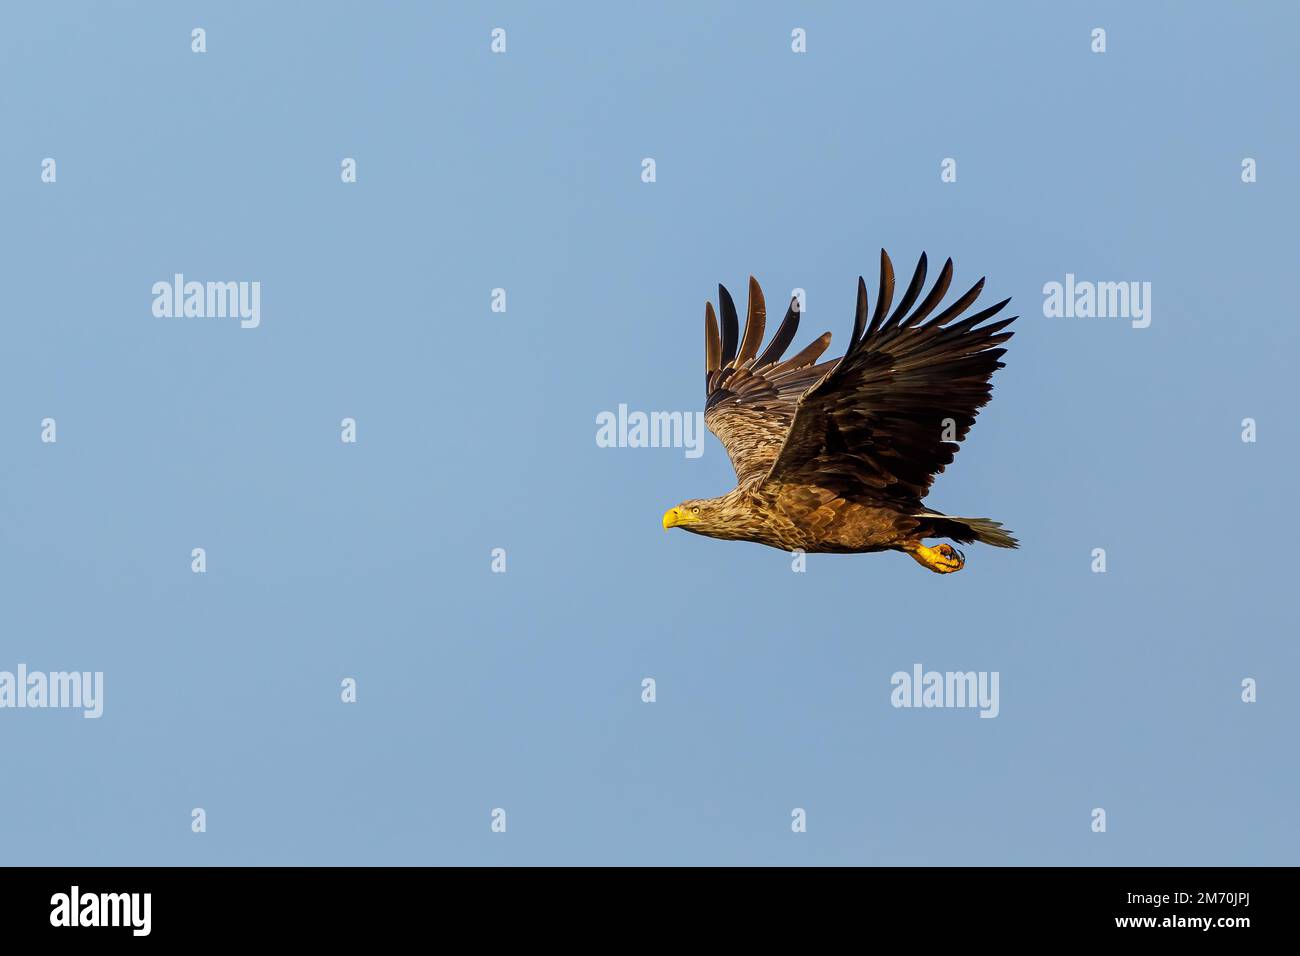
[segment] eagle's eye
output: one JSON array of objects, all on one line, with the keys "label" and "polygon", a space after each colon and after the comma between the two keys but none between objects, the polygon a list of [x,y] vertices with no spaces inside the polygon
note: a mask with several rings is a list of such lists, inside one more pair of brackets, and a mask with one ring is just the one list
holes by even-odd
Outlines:
[{"label": "eagle's eye", "polygon": [[692,506],[691,510],[693,514],[698,515],[701,509],[697,506]]}]

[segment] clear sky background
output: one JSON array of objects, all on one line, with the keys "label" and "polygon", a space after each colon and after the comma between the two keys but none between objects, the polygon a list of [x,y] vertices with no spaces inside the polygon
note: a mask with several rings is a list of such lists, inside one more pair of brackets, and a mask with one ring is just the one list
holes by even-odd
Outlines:
[{"label": "clear sky background", "polygon": [[[7,3],[0,14],[0,249],[5,307],[0,365],[0,669],[104,671],[104,717],[54,710],[0,710],[0,864],[1294,864],[1300,860],[1296,614],[1296,332],[1298,15],[1291,4],[540,4]],[[811,556],[802,575],[780,551],[660,530],[665,507],[730,489],[733,471],[714,437],[695,461],[678,449],[597,448],[598,412],[703,408],[703,301],[758,276],[775,314],[794,287],[808,290],[799,346],[829,328],[844,347],[859,273],[872,287],[882,245],[906,280],[919,253],[956,260],[955,292],[987,274],[986,302],[1010,295],[1021,318],[990,404],[927,503],[947,512],[999,518],[1023,540],[1018,552],[970,545],[962,574],[933,576],[902,555]],[[261,281],[261,324],[153,317],[151,285],[179,271],[191,279]],[[890,675],[912,668],[999,671],[1001,714],[891,708]],[[1152,282],[1152,322],[1044,318],[1042,286],[1065,278]],[[507,54],[489,52],[491,28],[507,29]],[[207,549],[208,573],[190,573],[192,548]],[[44,417],[57,419],[58,444],[40,443]],[[342,158],[357,159],[358,183],[340,182]],[[1258,160],[1258,183],[1241,183],[1242,158]],[[339,441],[345,416],[358,420],[358,443]],[[207,29],[207,53],[191,53],[191,28]],[[358,680],[358,702],[340,702],[342,678]],[[57,184],[39,181],[43,158],[57,159]],[[1092,28],[1107,29],[1107,53],[1090,52]],[[957,183],[939,181],[943,158],[957,159]],[[807,54],[790,52],[793,28],[807,30]],[[495,547],[507,548],[507,574],[490,572]],[[494,807],[507,810],[507,833],[489,831]],[[642,158],[657,160],[657,183],[641,182]],[[1258,702],[1241,702],[1242,679],[1258,681]],[[507,289],[507,312],[489,310],[494,287]],[[1107,549],[1107,573],[1091,572],[1093,548]],[[194,807],[207,811],[207,833],[190,832]],[[794,807],[807,810],[807,833],[790,831]],[[641,702],[642,678],[657,680],[657,702]],[[1244,417],[1257,419],[1258,442],[1242,443]]]}]

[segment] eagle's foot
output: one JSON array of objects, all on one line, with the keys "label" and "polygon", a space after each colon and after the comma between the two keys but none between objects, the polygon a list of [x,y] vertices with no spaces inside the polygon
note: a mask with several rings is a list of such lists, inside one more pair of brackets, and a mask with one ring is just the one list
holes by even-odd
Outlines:
[{"label": "eagle's foot", "polygon": [[916,561],[935,573],[944,574],[952,573],[961,570],[964,566],[964,554],[953,546],[946,544],[941,544],[932,548],[918,543],[913,549],[907,551]]}]

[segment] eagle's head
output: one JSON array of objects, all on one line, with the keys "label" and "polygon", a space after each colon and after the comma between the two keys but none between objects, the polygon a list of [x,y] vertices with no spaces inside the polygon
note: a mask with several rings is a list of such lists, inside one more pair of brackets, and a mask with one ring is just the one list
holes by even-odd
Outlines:
[{"label": "eagle's head", "polygon": [[675,527],[683,527],[690,531],[703,532],[713,511],[713,503],[702,500],[687,500],[665,512],[662,523],[665,530]]},{"label": "eagle's head", "polygon": [[723,496],[709,499],[688,499],[664,513],[662,522],[664,529],[680,527],[689,532],[715,538],[735,540],[760,540],[766,527],[760,512],[756,510],[751,494],[746,490],[738,488]]}]

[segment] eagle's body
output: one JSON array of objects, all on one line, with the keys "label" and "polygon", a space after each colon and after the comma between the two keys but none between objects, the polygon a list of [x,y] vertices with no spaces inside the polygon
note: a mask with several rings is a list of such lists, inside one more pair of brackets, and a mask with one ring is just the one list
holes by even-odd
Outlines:
[{"label": "eagle's body", "polygon": [[893,266],[882,249],[880,294],[868,325],[865,282],[859,279],[857,314],[850,345],[841,359],[815,364],[831,340],[828,332],[790,359],[781,360],[798,327],[799,312],[794,300],[775,336],[760,355],[766,316],[761,289],[751,277],[748,316],[742,338],[732,297],[720,285],[721,335],[711,304],[706,306],[706,424],[725,445],[737,474],[738,488],[719,498],[687,501],[665,513],[663,524],[717,538],[752,541],[788,551],[852,553],[900,549],[939,574],[961,569],[965,559],[951,546],[925,547],[922,539],[939,537],[1015,548],[1016,541],[991,519],[948,517],[921,504],[935,475],[947,466],[991,392],[989,380],[1012,333],[1003,331],[1015,317],[980,326],[1010,300],[963,319],[962,314],[977,298],[984,280],[931,319],[951,280],[952,265],[949,259],[932,289],[913,311],[927,274],[924,254],[897,308],[888,315],[894,292]]},{"label": "eagle's body", "polygon": [[[754,488],[738,488],[720,498],[712,500],[722,521],[719,525],[699,532],[718,538],[751,541],[787,551],[854,553],[886,550],[917,538],[952,537],[945,531],[938,531],[934,520],[912,516],[904,509],[848,499],[831,491],[813,486],[773,482]],[[688,522],[685,530],[697,530]]]}]

